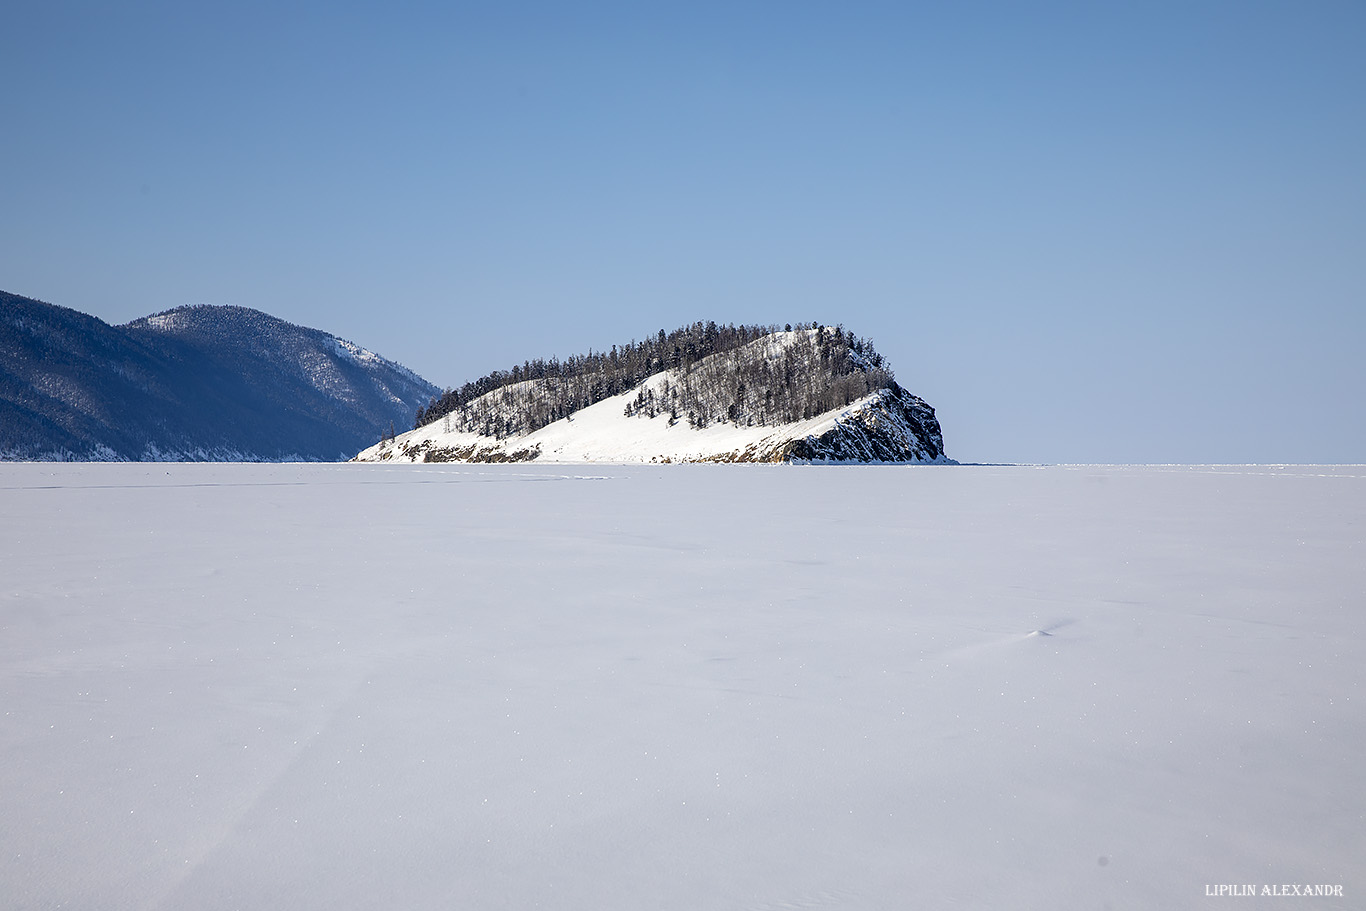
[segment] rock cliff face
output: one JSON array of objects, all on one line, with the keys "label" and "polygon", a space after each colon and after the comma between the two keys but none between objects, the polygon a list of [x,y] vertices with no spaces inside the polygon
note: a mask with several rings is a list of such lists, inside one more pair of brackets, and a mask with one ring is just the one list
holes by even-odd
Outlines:
[{"label": "rock cliff face", "polygon": [[945,462],[941,429],[933,408],[922,399],[894,384],[876,394],[862,407],[837,419],[831,428],[818,435],[812,434],[792,442],[780,461],[825,462]]}]

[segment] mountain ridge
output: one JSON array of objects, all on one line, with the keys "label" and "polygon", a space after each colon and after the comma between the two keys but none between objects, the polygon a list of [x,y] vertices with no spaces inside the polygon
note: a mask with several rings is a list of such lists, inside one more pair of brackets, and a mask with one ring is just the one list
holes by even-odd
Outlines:
[{"label": "mountain ridge", "polygon": [[0,460],[260,461],[340,461],[394,429],[409,427],[415,410],[440,390],[408,369],[324,331],[296,325],[250,308],[197,305],[175,308],[115,326],[72,309],[0,291]]}]

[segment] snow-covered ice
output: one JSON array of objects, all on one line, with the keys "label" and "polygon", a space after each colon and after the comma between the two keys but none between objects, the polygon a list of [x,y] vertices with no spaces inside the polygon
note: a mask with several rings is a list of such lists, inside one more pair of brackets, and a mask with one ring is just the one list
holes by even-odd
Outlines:
[{"label": "snow-covered ice", "polygon": [[[1366,467],[932,467],[69,464],[0,464],[0,906],[13,909],[530,908],[578,909],[1015,908],[1363,907],[1366,893]],[[1225,885],[1341,885],[1341,898],[1208,897]]]}]

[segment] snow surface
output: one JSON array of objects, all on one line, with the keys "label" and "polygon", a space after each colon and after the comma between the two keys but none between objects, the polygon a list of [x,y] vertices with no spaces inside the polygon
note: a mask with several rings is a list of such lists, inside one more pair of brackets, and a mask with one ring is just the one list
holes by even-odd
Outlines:
[{"label": "snow surface", "polygon": [[1207,908],[1218,884],[1340,884],[1343,897],[1227,899],[1240,908],[1358,908],[1366,904],[1366,523],[1366,467],[1111,468],[682,466],[85,464],[0,464],[0,906],[11,909],[466,908],[474,909]]}]

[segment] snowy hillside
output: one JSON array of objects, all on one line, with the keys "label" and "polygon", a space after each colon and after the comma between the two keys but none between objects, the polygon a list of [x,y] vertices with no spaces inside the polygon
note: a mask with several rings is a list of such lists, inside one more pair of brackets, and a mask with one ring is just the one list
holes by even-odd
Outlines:
[{"label": "snowy hillside", "polygon": [[691,388],[723,389],[741,368],[735,365],[760,361],[779,366],[802,343],[815,352],[816,330],[799,330],[770,334],[730,352],[710,355],[688,369],[662,370],[634,386],[528,432],[494,435],[461,427],[497,425],[502,411],[546,410],[534,398],[553,383],[547,379],[522,380],[484,394],[452,413],[360,452],[356,461],[461,462],[755,462],[822,461],[946,463],[941,432],[932,407],[885,378],[883,388],[870,389],[862,364],[857,362],[835,398],[841,405],[803,419],[778,424],[731,407],[731,419],[698,419],[694,410],[683,419],[677,401],[695,402]]},{"label": "snowy hillside", "polygon": [[[1366,610],[1366,470],[1360,467],[784,468],[768,466],[326,465],[1,465],[0,631],[0,908],[189,911],[336,909],[679,911],[902,909],[1360,909],[1366,896]],[[1303,899],[1262,894],[1288,884],[1341,890]],[[1255,887],[1253,896],[1210,898],[1230,884]]]}]

